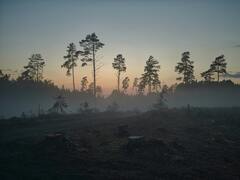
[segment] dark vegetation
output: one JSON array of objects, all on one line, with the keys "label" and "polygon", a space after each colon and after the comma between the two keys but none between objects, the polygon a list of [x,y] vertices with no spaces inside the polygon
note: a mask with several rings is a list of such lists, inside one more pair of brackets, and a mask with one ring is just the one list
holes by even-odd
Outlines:
[{"label": "dark vegetation", "polygon": [[[172,85],[170,87],[161,84],[159,75],[160,69],[160,64],[158,60],[152,56],[147,59],[143,74],[139,77],[134,78],[133,83],[128,76],[122,77],[121,75],[127,71],[126,59],[120,53],[113,60],[112,66],[117,72],[117,86],[108,97],[104,97],[101,85],[98,85],[96,79],[97,71],[102,67],[96,54],[105,46],[100,40],[96,34],[88,34],[84,40],[79,41],[80,51],[74,43],[70,43],[67,48],[67,53],[63,57],[64,61],[61,67],[66,69],[66,76],[72,76],[73,90],[71,91],[63,87],[59,88],[50,80],[44,78],[43,70],[46,65],[45,60],[40,53],[31,55],[27,64],[22,72],[19,76],[14,78],[9,74],[0,71],[0,96],[1,102],[0,117],[23,116],[33,117],[41,114],[56,113],[75,113],[81,111],[81,105],[86,102],[91,110],[96,111],[106,111],[112,104],[116,103],[119,111],[126,111],[130,110],[141,111],[147,111],[157,107],[155,104],[163,104],[158,102],[164,99],[164,107],[185,107],[189,105],[196,107],[231,107],[240,106],[240,86],[234,83],[230,80],[221,80],[227,73],[227,64],[224,55],[216,57],[207,71],[201,73],[203,81],[197,81],[194,74],[194,63],[191,59],[188,51],[182,53],[181,58],[175,67],[175,71],[180,75],[177,79],[181,83]],[[75,79],[75,68],[79,65],[83,68],[90,63],[93,68],[93,82],[89,82],[87,76],[82,77],[80,84],[80,88],[76,88]],[[60,97],[65,98],[65,111],[62,107],[56,106],[53,108],[57,103],[55,98]],[[128,94],[130,87],[132,92]]]},{"label": "dark vegetation", "polygon": [[[81,50],[77,50],[75,43],[69,43],[62,67],[66,69],[66,76],[72,76],[73,90],[58,87],[51,81],[44,78],[43,69],[46,64],[41,54],[33,54],[30,58],[22,73],[17,78],[12,78],[10,74],[4,73],[0,70],[0,163],[0,179],[83,179],[222,179],[240,179],[240,85],[234,83],[230,80],[221,79],[227,74],[227,65],[224,55],[219,56],[210,64],[210,68],[201,74],[203,80],[197,81],[194,74],[194,62],[190,60],[190,52],[183,52],[181,58],[174,70],[181,76],[177,78],[181,83],[170,86],[162,85],[159,77],[160,63],[152,55],[147,59],[143,74],[139,77],[134,78],[131,86],[129,76],[121,76],[128,70],[122,53],[117,55],[112,64],[113,68],[117,71],[117,88],[107,97],[103,96],[101,86],[97,84],[96,72],[100,68],[96,54],[104,45],[98,38],[94,32],[79,42]],[[82,77],[80,89],[75,83],[75,68],[80,63],[82,68],[90,63],[93,68],[93,82],[89,82],[87,76]],[[128,89],[132,87],[132,93],[128,95]],[[214,74],[217,78],[215,82]]]},{"label": "dark vegetation", "polygon": [[[104,97],[102,87],[98,85],[96,79],[97,71],[102,67],[96,55],[100,49],[106,46],[100,40],[96,34],[93,33],[86,36],[83,40],[79,41],[80,51],[74,43],[70,43],[67,48],[67,54],[63,57],[64,61],[61,67],[67,69],[66,76],[72,76],[73,90],[58,87],[50,80],[44,79],[43,69],[46,64],[44,59],[41,54],[34,54],[28,59],[29,61],[20,75],[14,79],[10,74],[4,73],[0,70],[0,97],[1,101],[0,116],[2,117],[21,116],[19,115],[31,117],[51,113],[75,113],[81,111],[81,105],[86,102],[89,108],[95,111],[105,111],[115,103],[117,104],[118,110],[123,111],[133,110],[138,111],[147,111],[157,107],[155,104],[161,104],[165,107],[185,107],[189,105],[196,107],[231,107],[240,106],[240,86],[234,83],[230,80],[219,80],[227,74],[227,64],[224,55],[218,56],[210,65],[209,69],[201,74],[204,80],[197,81],[194,74],[194,63],[191,59],[188,51],[182,53],[181,58],[175,67],[175,71],[181,76],[177,78],[181,83],[170,86],[162,85],[159,76],[160,68],[160,64],[158,60],[152,56],[147,59],[143,74],[139,77],[134,78],[133,83],[128,76],[122,77],[121,75],[127,71],[126,59],[120,53],[113,60],[112,66],[117,72],[117,86],[108,97]],[[80,84],[80,88],[76,88],[75,79],[75,68],[79,65],[83,68],[90,63],[93,68],[93,82],[89,82],[87,76],[82,77]],[[64,109],[59,102],[55,102],[57,97],[63,97],[65,102]],[[129,88],[132,88],[132,93],[128,94]],[[215,82],[214,74],[217,78]],[[122,87],[120,84],[122,80]]]},{"label": "dark vegetation", "polygon": [[[188,105],[196,107],[240,107],[240,86],[230,81],[212,82],[207,82],[203,81],[186,84],[181,83],[170,87],[164,86],[162,88],[158,93],[154,92],[147,94],[140,94],[130,95],[126,93],[126,90],[120,93],[115,89],[109,97],[104,97],[101,93],[101,89],[97,89],[97,98],[94,98],[92,91],[92,83],[89,88],[84,81],[83,83],[83,91],[73,91],[63,88],[59,88],[50,81],[48,80],[44,80],[37,82],[30,80],[25,80],[17,79],[17,80],[5,78],[5,76],[0,79],[0,97],[1,101],[0,116],[6,118],[14,116],[20,116],[24,113],[27,117],[34,116],[38,116],[38,114],[47,114],[59,95],[63,96],[68,106],[65,110],[66,113],[77,113],[81,107],[81,104],[87,102],[90,108],[95,108],[101,111],[105,111],[113,103],[117,103],[120,111],[126,111],[130,110],[143,111],[151,110],[156,102],[157,103],[163,90],[166,91],[164,97],[166,100],[166,104],[169,108],[178,107],[185,107]],[[123,90],[129,86],[129,79],[125,77],[123,85]]]},{"label": "dark vegetation", "polygon": [[138,114],[131,112],[126,113],[114,112],[93,113],[82,115],[47,115],[36,118],[15,118],[0,121],[1,142],[0,145],[0,177],[5,180],[20,179],[140,179],[225,179],[232,180],[239,179],[240,175],[239,171],[240,167],[240,108],[190,108],[180,109],[165,109]]}]

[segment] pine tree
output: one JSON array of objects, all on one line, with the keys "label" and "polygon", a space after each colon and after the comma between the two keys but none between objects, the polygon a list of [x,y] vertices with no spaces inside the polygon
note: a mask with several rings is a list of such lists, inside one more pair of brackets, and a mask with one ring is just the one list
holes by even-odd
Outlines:
[{"label": "pine tree", "polygon": [[26,70],[22,72],[20,78],[19,76],[18,80],[33,80],[33,78],[30,74],[30,70],[25,68],[27,66],[24,67]]},{"label": "pine tree", "polygon": [[125,94],[129,86],[129,81],[130,81],[129,77],[125,77],[123,81],[122,80],[122,85],[123,91]]},{"label": "pine tree", "polygon": [[159,78],[159,74],[160,66],[158,61],[152,56],[151,55],[147,61],[146,60],[146,65],[144,69],[144,73],[140,79],[141,81],[141,89],[144,85],[144,89],[146,85],[147,87],[148,85],[148,93],[151,93],[152,91],[152,87],[155,92],[156,92],[159,87],[160,89],[160,83],[161,85]]},{"label": "pine tree", "polygon": [[160,88],[161,88],[161,84],[159,79],[158,74],[154,74],[153,78],[154,76],[152,84],[154,92],[159,92]]},{"label": "pine tree", "polygon": [[81,92],[83,92],[87,90],[88,80],[87,81],[87,76],[84,76],[81,81]]},{"label": "pine tree", "polygon": [[32,54],[30,58],[27,66],[24,66],[25,71],[22,72],[21,77],[20,79],[27,80],[32,80],[37,82],[43,79],[43,67],[45,66],[45,62],[41,55],[42,54]]},{"label": "pine tree", "polygon": [[64,56],[64,60],[65,59],[67,60],[61,65],[62,69],[63,67],[67,69],[66,75],[69,76],[71,76],[72,74],[73,82],[73,89],[75,92],[75,80],[74,67],[78,66],[77,65],[76,60],[77,62],[78,57],[78,53],[76,49],[76,47],[74,43],[70,43],[68,47],[67,48],[67,54],[68,55]]},{"label": "pine tree", "polygon": [[201,75],[205,80],[206,82],[210,82],[215,79],[211,76],[213,76],[213,72],[212,69],[209,69],[209,70],[202,72]]},{"label": "pine tree", "polygon": [[226,68],[227,64],[225,59],[224,56],[225,55],[222,55],[217,57],[216,56],[215,61],[212,62],[211,67],[212,72],[216,72],[217,74],[217,80],[219,83],[220,75],[221,74],[225,74],[226,72]]},{"label": "pine tree", "polygon": [[121,72],[126,72],[125,58],[123,58],[122,54],[118,54],[116,57],[115,59],[114,57],[114,62],[112,64],[113,68],[116,69],[118,74],[117,75],[118,91],[119,93],[120,91],[120,78]]},{"label": "pine tree", "polygon": [[96,55],[97,51],[103,47],[105,45],[101,42],[100,41],[95,33],[94,33],[87,35],[85,39],[81,40],[79,43],[82,48],[83,46],[83,51],[79,53],[84,57],[81,59],[83,63],[82,66],[88,65],[87,64],[88,62],[92,62],[93,66],[93,93],[95,98],[96,96]]},{"label": "pine tree", "polygon": [[178,72],[178,74],[183,74],[183,77],[180,77],[176,79],[178,80],[184,80],[182,81],[186,84],[192,83],[194,80],[195,79],[194,74],[194,68],[193,64],[194,62],[189,60],[190,58],[190,54],[189,52],[186,52],[182,53],[182,55],[181,62],[178,62],[176,67],[175,68],[175,72]]}]

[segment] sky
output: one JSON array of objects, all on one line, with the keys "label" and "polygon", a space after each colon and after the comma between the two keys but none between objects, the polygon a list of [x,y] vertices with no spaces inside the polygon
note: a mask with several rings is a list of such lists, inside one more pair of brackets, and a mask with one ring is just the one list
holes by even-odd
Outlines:
[{"label": "sky", "polygon": [[[46,61],[46,65],[44,68],[44,77],[50,79],[60,87],[63,85],[68,88],[72,88],[72,78],[66,76],[66,69],[60,68],[64,61],[63,56],[66,55],[66,48],[70,42],[76,43],[77,49],[81,50],[78,42],[85,38],[87,34],[95,32],[99,38],[105,45],[97,54],[98,62],[102,67],[97,73],[97,84],[102,86],[106,94],[117,87],[116,80],[116,73],[112,67],[112,63],[117,54],[121,54],[126,58],[127,71],[122,75],[122,79],[128,75],[133,83],[133,78],[140,77],[143,72],[145,62],[151,54],[159,61],[161,68],[159,73],[162,84],[174,84],[178,75],[174,70],[176,63],[180,60],[182,51],[190,51],[195,67],[195,75],[198,80],[201,80],[200,73],[208,69],[211,62],[219,55],[224,54],[228,63],[227,70],[231,73],[236,73],[240,71],[240,0],[204,0],[200,1],[194,0],[120,0],[37,0],[0,0],[0,69],[16,71],[21,72],[24,65],[26,65],[31,54],[40,52]],[[79,65],[76,69],[76,87],[80,89],[80,81],[83,76],[87,75],[90,82],[92,81],[92,69],[90,65],[83,68]],[[235,78],[233,80],[239,84],[240,80]]]}]

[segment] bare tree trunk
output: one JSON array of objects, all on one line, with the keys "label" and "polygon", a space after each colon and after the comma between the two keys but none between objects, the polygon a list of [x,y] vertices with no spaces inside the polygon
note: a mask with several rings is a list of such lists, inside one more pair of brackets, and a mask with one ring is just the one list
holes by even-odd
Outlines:
[{"label": "bare tree trunk", "polygon": [[120,71],[118,71],[118,92],[120,92]]},{"label": "bare tree trunk", "polygon": [[95,98],[96,96],[96,71],[95,58],[95,47],[93,44],[93,73],[94,83],[94,87],[93,92]]},{"label": "bare tree trunk", "polygon": [[218,81],[219,84],[219,65],[218,67],[217,75]]},{"label": "bare tree trunk", "polygon": [[73,83],[73,91],[75,91],[75,82],[74,71],[74,67],[72,67],[72,71]]}]

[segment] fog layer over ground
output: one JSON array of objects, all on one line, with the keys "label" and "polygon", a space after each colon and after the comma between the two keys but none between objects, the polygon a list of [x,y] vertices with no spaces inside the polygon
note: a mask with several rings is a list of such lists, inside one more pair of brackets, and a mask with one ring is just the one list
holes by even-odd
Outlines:
[{"label": "fog layer over ground", "polygon": [[[68,106],[65,111],[67,113],[77,113],[86,101],[88,104],[88,108],[95,108],[100,111],[110,110],[112,107],[116,111],[145,111],[153,109],[155,104],[159,101],[161,92],[159,93],[154,93],[146,95],[130,95],[122,93],[117,93],[115,90],[109,97],[104,97],[99,93],[96,100],[90,91],[82,92],[77,91],[73,92],[65,89],[60,89],[53,84],[46,81],[42,82],[20,81],[1,81],[0,86],[0,95],[1,103],[0,114],[2,117],[21,116],[23,113],[28,116],[37,115],[40,113],[48,113],[48,111],[53,105],[56,100],[55,97],[60,95],[64,97]],[[185,107],[189,105],[196,107],[233,107],[240,106],[240,86],[232,83],[231,81],[223,81],[219,83],[215,82],[208,83],[206,82],[200,82],[189,85],[181,84],[168,88],[166,94],[164,94],[165,103],[165,107],[173,108],[174,107]]]}]

